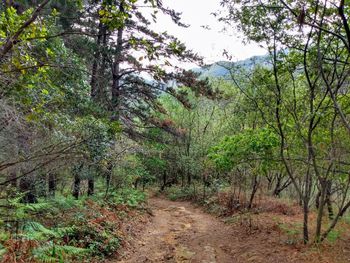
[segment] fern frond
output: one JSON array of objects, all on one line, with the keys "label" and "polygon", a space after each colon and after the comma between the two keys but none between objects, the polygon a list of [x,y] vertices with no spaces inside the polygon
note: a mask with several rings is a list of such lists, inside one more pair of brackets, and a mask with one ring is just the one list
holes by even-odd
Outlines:
[{"label": "fern frond", "polygon": [[64,258],[83,256],[87,255],[89,252],[89,250],[72,246],[67,246],[57,245],[49,244],[51,245],[47,245],[39,247],[33,250],[33,254],[36,258],[42,262],[48,262],[46,263],[57,262],[58,259],[60,261]]},{"label": "fern frond", "polygon": [[46,202],[42,202],[44,203],[40,203],[28,204],[24,205],[23,208],[26,211],[34,211],[36,212],[42,210],[46,210],[50,208],[51,204]]},{"label": "fern frond", "polygon": [[74,226],[70,227],[66,227],[50,229],[37,222],[27,222],[24,227],[24,232],[22,235],[22,237],[32,240],[43,241],[52,238],[61,238],[66,235],[69,234],[74,233],[76,229]]}]

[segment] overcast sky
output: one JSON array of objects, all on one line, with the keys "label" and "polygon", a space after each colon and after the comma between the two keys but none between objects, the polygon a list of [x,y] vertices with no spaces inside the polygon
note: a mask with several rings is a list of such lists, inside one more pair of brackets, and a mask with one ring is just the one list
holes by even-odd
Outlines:
[{"label": "overcast sky", "polygon": [[[237,32],[231,35],[220,33],[222,25],[210,14],[220,8],[219,1],[221,0],[163,0],[163,4],[176,10],[183,13],[182,17],[184,23],[189,24],[190,28],[181,28],[175,25],[169,18],[159,17],[156,27],[157,31],[165,31],[177,37],[186,44],[187,47],[192,49],[204,57],[206,63],[211,63],[222,60],[227,60],[222,54],[224,49],[228,50],[233,57],[234,60],[241,60],[256,55],[262,55],[267,52],[260,48],[257,45],[252,43],[247,45],[242,43],[242,39]],[[210,30],[206,30],[200,26],[207,25],[212,29]]]}]

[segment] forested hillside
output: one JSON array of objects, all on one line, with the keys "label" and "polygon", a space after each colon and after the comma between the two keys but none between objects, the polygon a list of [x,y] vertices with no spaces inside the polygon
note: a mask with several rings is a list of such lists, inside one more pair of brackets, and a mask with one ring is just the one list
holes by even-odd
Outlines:
[{"label": "forested hillside", "polygon": [[195,68],[191,70],[197,73],[200,73],[200,77],[217,78],[222,78],[230,80],[230,73],[233,68],[238,68],[243,69],[247,71],[251,71],[257,66],[263,66],[268,67],[270,66],[269,61],[269,56],[253,56],[253,57],[235,62],[229,61],[222,61],[216,62],[212,64],[206,65],[200,68]]},{"label": "forested hillside", "polygon": [[[159,19],[166,17],[179,28],[186,29],[191,21],[183,21],[180,11],[170,8],[160,0],[128,0],[78,1],[60,0],[22,1],[2,0],[0,7],[0,262],[350,262],[350,151],[350,135],[350,47],[349,4],[344,1],[254,0],[219,0],[212,14],[225,31],[243,35],[245,43],[256,43],[265,49],[267,54],[232,63],[229,51],[222,51],[227,60],[205,66],[205,59],[171,33],[156,30]],[[191,64],[194,70],[185,70],[183,66]]]}]

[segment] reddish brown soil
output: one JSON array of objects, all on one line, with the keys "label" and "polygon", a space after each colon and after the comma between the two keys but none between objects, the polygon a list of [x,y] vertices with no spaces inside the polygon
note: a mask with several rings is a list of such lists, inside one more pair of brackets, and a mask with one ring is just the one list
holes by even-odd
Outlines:
[{"label": "reddish brown soil", "polygon": [[206,213],[201,209],[187,202],[174,202],[159,198],[151,198],[150,202],[154,215],[150,223],[144,225],[144,229],[138,235],[139,239],[131,242],[132,246],[128,251],[124,251],[119,260],[113,262],[134,263],[153,262],[234,263],[258,262],[275,263],[304,262],[337,263],[350,262],[350,239],[349,235],[342,236],[333,244],[326,243],[318,247],[311,245],[305,246],[300,242],[298,234],[293,234],[293,228],[297,229],[301,214],[291,215],[276,214],[272,212],[248,215],[236,215],[232,217],[225,223],[220,219]]}]

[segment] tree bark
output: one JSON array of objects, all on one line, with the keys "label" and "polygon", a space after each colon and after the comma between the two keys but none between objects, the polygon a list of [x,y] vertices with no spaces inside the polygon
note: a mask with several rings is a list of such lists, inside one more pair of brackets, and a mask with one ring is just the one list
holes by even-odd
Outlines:
[{"label": "tree bark", "polygon": [[30,176],[22,177],[19,183],[19,188],[22,193],[24,193],[24,198],[23,196],[22,202],[27,203],[37,203],[37,199],[35,191],[34,180],[35,179]]},{"label": "tree bark", "polygon": [[77,199],[79,198],[80,192],[80,186],[81,180],[78,174],[75,174],[73,187],[73,191],[72,195]]},{"label": "tree bark", "polygon": [[48,192],[50,197],[55,197],[55,193],[57,188],[57,179],[56,174],[53,173],[49,173],[48,178]]},{"label": "tree bark", "polygon": [[163,179],[162,177],[163,181],[161,187],[161,191],[164,191],[166,186],[167,180],[167,174],[165,170],[163,173]]},{"label": "tree bark", "polygon": [[327,185],[326,197],[326,201],[328,212],[328,216],[330,220],[333,220],[334,218],[334,213],[331,200],[331,191],[332,185],[330,180]]},{"label": "tree bark", "polygon": [[326,182],[323,180],[321,180],[321,187],[320,192],[319,205],[318,209],[316,225],[315,240],[316,242],[320,242],[321,231],[322,221],[323,214],[326,196],[327,186],[327,182]]},{"label": "tree bark", "polygon": [[[123,34],[124,30],[123,27],[120,27],[117,32],[116,49],[116,54],[114,58],[114,60],[112,64],[112,109],[111,109],[113,113],[112,116],[112,121],[118,121],[120,118],[121,96],[121,89],[120,85],[121,75],[121,71],[120,64],[122,60],[123,44]],[[124,13],[124,10],[123,3],[121,3],[119,7],[120,12]]]},{"label": "tree bark", "polygon": [[92,99],[95,99],[98,93],[97,81],[98,79],[98,67],[100,59],[101,51],[101,43],[103,31],[103,26],[102,22],[100,22],[98,28],[99,28],[96,43],[96,49],[97,49],[94,54],[94,58],[92,68],[91,79],[90,83],[91,89],[91,94],[90,94]]},{"label": "tree bark", "polygon": [[252,192],[251,192],[249,201],[247,209],[248,207],[249,211],[252,207],[253,205],[254,198],[258,189],[258,184],[259,186],[258,180],[256,174],[253,179]]},{"label": "tree bark", "polygon": [[94,182],[95,182],[94,178],[89,178],[88,181],[88,196],[90,196],[94,195],[94,189],[95,191],[94,186]]}]

